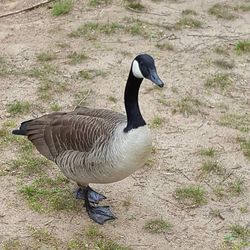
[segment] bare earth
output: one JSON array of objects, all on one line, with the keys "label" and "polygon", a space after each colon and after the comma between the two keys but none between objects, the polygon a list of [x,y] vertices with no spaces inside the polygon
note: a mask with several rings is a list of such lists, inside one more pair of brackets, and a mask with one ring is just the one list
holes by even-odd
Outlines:
[{"label": "bare earth", "polygon": [[[80,90],[83,94],[82,103],[91,107],[112,109],[124,113],[123,92],[132,59],[141,52],[151,54],[155,59],[158,72],[165,85],[162,90],[152,86],[148,81],[144,81],[140,93],[140,107],[145,119],[152,127],[154,151],[150,160],[145,167],[126,179],[117,183],[106,185],[91,185],[109,198],[103,204],[109,204],[118,218],[101,226],[95,225],[107,238],[132,249],[250,249],[249,237],[241,241],[231,235],[231,226],[237,224],[249,229],[250,225],[250,160],[244,155],[238,138],[249,139],[250,115],[250,79],[249,54],[237,54],[234,46],[240,40],[250,39],[250,11],[231,11],[237,16],[230,20],[222,19],[208,13],[209,8],[220,1],[196,0],[140,1],[147,8],[140,12],[127,9],[123,1],[114,1],[108,5],[89,6],[88,1],[78,0],[69,14],[55,17],[51,14],[51,4],[30,11],[0,19],[0,58],[4,59],[8,73],[0,74],[0,127],[10,120],[14,122],[13,129],[22,121],[50,112],[52,103],[57,103],[61,110],[70,111],[76,106],[75,96]],[[11,162],[19,157],[20,142],[0,142],[0,249],[85,249],[78,247],[70,247],[68,243],[80,233],[87,249],[105,249],[94,246],[94,242],[88,239],[84,231],[94,224],[88,217],[81,201],[77,201],[77,209],[42,212],[34,211],[29,205],[25,196],[19,192],[25,184],[29,184],[42,175],[34,173],[29,175],[22,174],[22,166],[12,169]],[[24,72],[32,69],[41,68],[43,64],[55,65],[57,69],[50,77],[50,84],[62,84],[51,90],[48,98],[41,98],[41,86],[43,79]],[[107,23],[115,23],[124,27],[115,29],[111,33],[99,31],[79,37],[68,36],[80,26],[88,22]],[[191,186],[200,186],[205,191],[203,203],[196,205],[188,204],[176,198],[176,189]],[[38,0],[23,1],[15,0],[1,0],[0,5],[0,14],[22,9],[39,2]],[[219,72],[230,74],[231,85],[223,89],[206,87],[205,83],[212,75]],[[197,14],[190,17],[202,21],[202,26],[195,28],[185,25],[180,28],[172,27],[183,17],[182,10],[193,9]],[[145,229],[145,224],[152,219],[162,219],[171,223],[173,227],[165,232],[154,234]],[[14,114],[8,111],[8,105],[16,100],[29,102],[33,105],[28,112],[21,114]],[[233,122],[225,125],[220,122],[226,114],[238,114],[245,121],[244,129],[240,129],[241,123],[236,126]],[[201,169],[205,161],[216,161],[223,170],[219,173],[215,171],[203,173]],[[35,237],[31,229],[44,229],[58,244]],[[72,64],[68,56],[72,52],[84,52],[89,58]],[[55,59],[44,63],[36,59],[39,53],[49,51],[55,54]],[[97,74],[91,79],[83,79],[76,77],[81,69]],[[232,62],[232,68],[222,69],[213,61],[221,59]],[[54,164],[44,169],[52,178],[61,174]],[[202,149],[213,148],[217,152],[214,157],[204,156],[199,153]],[[141,21],[138,29],[132,33],[129,28],[137,19]],[[249,4],[249,1],[223,1],[230,6],[238,4]],[[162,48],[155,45],[169,43],[173,46],[173,50]],[[240,191],[230,188],[236,181],[240,181]],[[221,55],[215,52],[215,48],[221,47],[227,50]],[[68,187],[73,191],[74,183],[67,183]]]}]

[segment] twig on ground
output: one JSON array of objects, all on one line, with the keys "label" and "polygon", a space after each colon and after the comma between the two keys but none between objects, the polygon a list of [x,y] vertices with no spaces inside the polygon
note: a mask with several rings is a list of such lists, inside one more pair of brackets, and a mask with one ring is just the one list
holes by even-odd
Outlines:
[{"label": "twig on ground", "polygon": [[44,1],[39,3],[23,9],[12,12],[7,13],[2,15],[0,15],[0,19],[1,18],[17,14],[27,11],[30,11],[41,6],[49,3],[53,1],[56,1],[54,0],[46,0]]}]

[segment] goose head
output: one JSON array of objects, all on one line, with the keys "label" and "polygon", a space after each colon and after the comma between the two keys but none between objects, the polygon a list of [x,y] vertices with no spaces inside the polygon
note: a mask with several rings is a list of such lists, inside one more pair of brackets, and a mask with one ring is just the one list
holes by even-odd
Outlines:
[{"label": "goose head", "polygon": [[140,54],[133,60],[132,65],[132,70],[131,68],[134,77],[141,79],[145,78],[150,80],[155,84],[160,87],[162,87],[165,85],[159,77],[157,73],[155,65],[154,60],[150,55],[146,54]]}]

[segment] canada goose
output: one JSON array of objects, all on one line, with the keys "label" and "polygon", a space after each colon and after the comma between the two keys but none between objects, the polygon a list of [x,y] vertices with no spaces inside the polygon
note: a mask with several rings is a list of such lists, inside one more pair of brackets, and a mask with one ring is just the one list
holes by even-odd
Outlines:
[{"label": "canada goose", "polygon": [[144,54],[140,54],[133,60],[124,93],[126,114],[127,116],[110,110],[100,109],[93,109],[85,107],[78,107],[72,112],[57,112],[42,116],[38,118],[22,122],[20,128],[12,132],[13,134],[28,136],[28,138],[35,146],[40,153],[50,160],[55,162],[66,177],[76,182],[79,188],[76,193],[76,198],[85,200],[85,206],[90,218],[100,224],[115,218],[108,206],[97,206],[98,202],[106,198],[105,196],[96,192],[89,187],[89,183],[112,183],[123,179],[131,174],[136,170],[144,165],[151,150],[151,139],[150,132],[141,114],[138,103],[138,94],[143,78],[147,78],[160,87],[164,85],[157,73],[155,66],[154,60],[150,55]]}]

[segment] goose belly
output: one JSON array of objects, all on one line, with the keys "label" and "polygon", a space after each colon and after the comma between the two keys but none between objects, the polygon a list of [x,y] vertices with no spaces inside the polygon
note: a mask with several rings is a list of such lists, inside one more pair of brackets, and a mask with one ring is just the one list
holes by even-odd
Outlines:
[{"label": "goose belly", "polygon": [[140,127],[136,129],[133,129],[127,133],[123,133],[124,126],[118,126],[105,149],[87,154],[88,153],[81,153],[73,151],[68,153],[70,156],[62,155],[55,161],[67,178],[82,184],[95,183],[110,183],[122,180],[143,166],[147,160],[148,156],[150,155],[152,143],[150,132],[147,126]]}]

